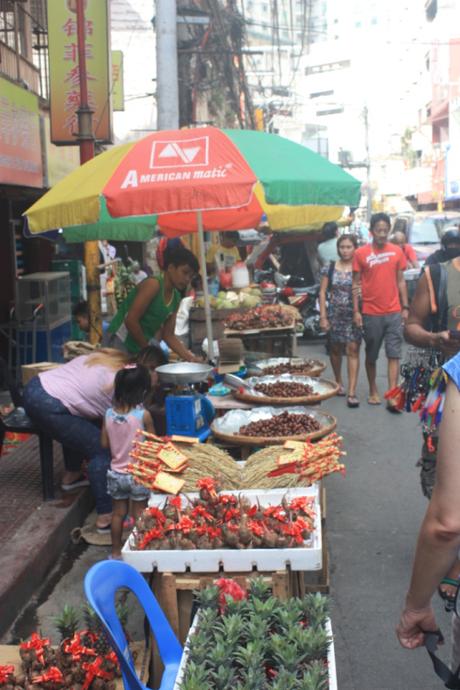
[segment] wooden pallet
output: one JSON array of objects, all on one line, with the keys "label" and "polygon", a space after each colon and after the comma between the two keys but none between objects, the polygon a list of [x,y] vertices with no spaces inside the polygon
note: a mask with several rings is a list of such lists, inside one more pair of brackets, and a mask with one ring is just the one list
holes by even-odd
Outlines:
[{"label": "wooden pallet", "polygon": [[327,538],[326,519],[327,512],[326,491],[323,482],[321,482],[320,489],[321,522],[322,528],[322,568],[318,571],[305,573],[305,591],[310,592],[319,592],[323,594],[328,594],[330,590],[330,576],[329,559]]},{"label": "wooden pallet", "polygon": [[[199,574],[189,573],[182,574],[153,572],[150,578],[151,588],[180,642],[184,645],[195,611],[193,592],[204,588],[222,577],[226,577],[226,573]],[[282,600],[286,600],[294,596],[301,597],[305,594],[304,573],[287,569],[282,571],[270,572],[260,572],[255,570],[249,573],[232,573],[228,575],[242,586],[246,588],[249,578],[262,577],[271,587],[274,595]],[[160,681],[163,669],[156,644],[153,640],[152,649],[152,660],[151,677],[153,681],[153,687],[157,687]]]}]

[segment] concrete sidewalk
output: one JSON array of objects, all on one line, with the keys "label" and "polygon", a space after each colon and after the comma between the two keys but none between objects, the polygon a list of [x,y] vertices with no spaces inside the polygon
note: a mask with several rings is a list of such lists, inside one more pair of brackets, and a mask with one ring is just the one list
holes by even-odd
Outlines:
[{"label": "concrete sidewalk", "polygon": [[43,502],[38,443],[37,437],[31,437],[6,455],[0,456],[0,547],[2,556],[0,562],[2,576],[0,580],[0,637],[5,633],[52,569],[69,544],[69,534],[74,527],[81,525],[92,506],[92,498],[88,489],[63,496],[59,488],[62,471],[62,454],[60,445],[54,444],[55,490],[56,500]]}]

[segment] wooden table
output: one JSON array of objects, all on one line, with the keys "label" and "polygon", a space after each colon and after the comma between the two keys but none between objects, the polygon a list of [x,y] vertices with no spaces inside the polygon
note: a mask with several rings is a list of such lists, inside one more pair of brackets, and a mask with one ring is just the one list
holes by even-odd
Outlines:
[{"label": "wooden table", "polygon": [[225,329],[224,334],[225,337],[237,337],[243,340],[244,349],[248,351],[263,352],[275,356],[293,357],[297,355],[297,333],[295,324],[287,327],[280,327],[269,329],[249,329],[240,331],[231,329]]}]

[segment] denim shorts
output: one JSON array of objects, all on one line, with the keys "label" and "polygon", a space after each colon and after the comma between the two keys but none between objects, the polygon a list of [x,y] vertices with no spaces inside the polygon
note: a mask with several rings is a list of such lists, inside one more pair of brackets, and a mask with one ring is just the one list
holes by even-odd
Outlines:
[{"label": "denim shorts", "polygon": [[130,499],[134,501],[144,501],[149,499],[150,495],[150,490],[142,485],[136,482],[131,474],[127,473],[122,473],[109,469],[107,472],[107,490],[109,495],[115,500],[126,500]]},{"label": "denim shorts", "polygon": [[400,312],[396,312],[382,315],[363,315],[363,322],[364,338],[366,346],[366,357],[369,362],[374,363],[377,361],[380,349],[383,342],[385,343],[385,351],[387,358],[396,359],[400,359],[401,355],[403,339],[402,326],[402,317]]}]

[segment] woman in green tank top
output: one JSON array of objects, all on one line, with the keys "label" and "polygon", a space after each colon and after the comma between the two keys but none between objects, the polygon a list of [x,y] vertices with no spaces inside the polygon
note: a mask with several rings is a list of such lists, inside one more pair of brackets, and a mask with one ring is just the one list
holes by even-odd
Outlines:
[{"label": "woman in green tank top", "polygon": [[184,361],[200,361],[183,344],[175,334],[176,315],[181,299],[181,293],[186,290],[192,278],[199,270],[198,261],[192,252],[182,247],[165,254],[164,272],[157,277],[146,278],[130,292],[116,313],[108,329],[111,339],[109,344],[134,354],[148,345],[150,340],[156,336],[158,331],[162,330],[162,338],[173,351]]}]

